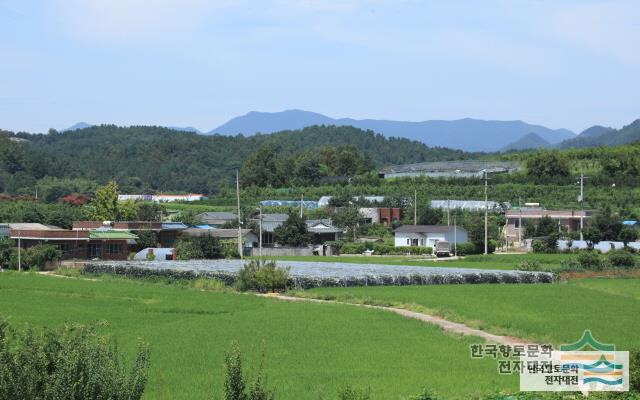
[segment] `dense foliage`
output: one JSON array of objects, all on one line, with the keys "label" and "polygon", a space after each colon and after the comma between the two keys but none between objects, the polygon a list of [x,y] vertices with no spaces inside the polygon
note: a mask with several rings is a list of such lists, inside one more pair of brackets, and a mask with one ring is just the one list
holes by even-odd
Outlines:
[{"label": "dense foliage", "polygon": [[94,399],[133,400],[142,398],[147,380],[147,371],[149,363],[149,350],[140,346],[133,367],[127,367],[115,343],[106,337],[98,336],[93,329],[77,325],[67,325],[59,329],[46,328],[43,332],[37,332],[31,329],[23,330],[13,329],[6,320],[0,318],[0,400],[26,400],[39,399],[46,400],[69,399],[75,400]]},{"label": "dense foliage", "polygon": [[[280,162],[294,154],[296,176],[306,182],[316,176],[316,162],[321,163],[319,174],[340,175],[359,172],[374,165],[393,164],[431,160],[454,159],[467,157],[460,151],[438,148],[430,148],[419,142],[406,139],[386,138],[381,135],[351,127],[313,126],[297,131],[287,131],[266,135],[245,136],[201,135],[160,127],[146,126],[118,127],[111,125],[102,125],[74,131],[33,135],[24,133],[0,132],[0,192],[34,195],[36,186],[56,182],[56,193],[46,195],[50,200],[70,194],[91,192],[95,186],[115,179],[125,192],[174,191],[214,193],[232,182],[235,171],[258,149],[272,149]],[[352,159],[353,149],[357,149],[358,158]],[[291,165],[287,165],[287,174],[291,173]]]}]

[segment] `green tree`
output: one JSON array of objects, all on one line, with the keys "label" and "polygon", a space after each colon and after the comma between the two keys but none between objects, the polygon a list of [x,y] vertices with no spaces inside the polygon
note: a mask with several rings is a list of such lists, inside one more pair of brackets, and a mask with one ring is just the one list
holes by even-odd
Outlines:
[{"label": "green tree", "polygon": [[125,221],[133,221],[137,220],[138,215],[139,211],[138,204],[132,200],[127,200],[118,204],[118,219]]},{"label": "green tree", "polygon": [[536,227],[535,234],[536,237],[546,237],[558,232],[558,223],[548,216],[543,216],[545,217],[540,218]]},{"label": "green tree", "polygon": [[638,233],[637,229],[630,227],[626,226],[621,229],[619,236],[620,240],[623,242],[625,247],[627,247],[630,242],[635,242],[638,238]]},{"label": "green tree", "polygon": [[268,186],[279,187],[284,183],[284,179],[278,153],[280,152],[278,147],[271,145],[264,145],[248,156],[241,169],[241,182],[243,186]]},{"label": "green tree", "polygon": [[593,249],[594,246],[601,241],[602,235],[599,229],[595,226],[589,226],[584,228],[582,233],[583,237],[586,242],[589,249]]},{"label": "green tree", "polygon": [[285,246],[300,247],[308,245],[311,241],[311,235],[309,234],[305,220],[299,216],[296,212],[291,212],[286,220],[274,230],[274,238],[275,242]]},{"label": "green tree", "polygon": [[570,177],[570,170],[568,161],[562,153],[555,151],[543,151],[537,153],[526,161],[526,172],[528,177],[535,182],[553,180],[561,180]]},{"label": "green tree", "polygon": [[418,209],[418,224],[423,225],[436,225],[441,223],[443,218],[443,214],[442,210],[433,208],[429,206],[425,206]]},{"label": "green tree", "polygon": [[335,214],[331,218],[334,225],[340,228],[347,228],[352,232],[354,241],[355,241],[356,237],[357,227],[362,217],[357,207],[351,206],[343,207],[337,209]]},{"label": "green tree", "polygon": [[118,190],[117,184],[111,180],[108,184],[97,189],[95,196],[91,203],[92,208],[91,213],[91,217],[93,220],[104,221],[115,221],[119,219]]},{"label": "green tree", "polygon": [[166,214],[166,208],[163,204],[144,202],[138,203],[137,220],[142,221],[162,221],[162,216]]}]

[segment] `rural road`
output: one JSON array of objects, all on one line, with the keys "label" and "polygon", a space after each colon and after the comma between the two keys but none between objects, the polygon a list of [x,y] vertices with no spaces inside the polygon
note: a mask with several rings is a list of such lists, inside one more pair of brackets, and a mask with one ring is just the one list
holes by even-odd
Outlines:
[{"label": "rural road", "polygon": [[260,296],[273,298],[285,301],[302,301],[337,304],[348,305],[364,308],[376,309],[395,313],[404,317],[417,319],[421,321],[441,327],[443,330],[464,335],[479,337],[489,342],[506,345],[521,345],[534,344],[533,342],[519,338],[492,334],[460,323],[449,321],[440,317],[430,315],[399,308],[382,306],[342,302],[330,300],[313,299],[288,296],[279,294],[275,295],[272,294],[260,295]]}]

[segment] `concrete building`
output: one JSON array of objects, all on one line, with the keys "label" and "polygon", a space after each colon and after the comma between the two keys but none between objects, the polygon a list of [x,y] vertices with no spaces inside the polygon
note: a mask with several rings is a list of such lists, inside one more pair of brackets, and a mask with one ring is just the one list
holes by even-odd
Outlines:
[{"label": "concrete building", "polygon": [[362,208],[359,208],[359,212],[362,218],[361,223],[364,224],[380,224],[389,225],[400,221],[402,212],[401,208],[371,208],[366,207]]},{"label": "concrete building", "polygon": [[587,226],[593,214],[593,211],[571,210],[547,210],[539,206],[535,205],[511,209],[506,211],[506,224],[503,231],[506,240],[508,244],[520,244],[524,236],[524,226],[527,221],[535,223],[544,217],[549,217],[555,221],[559,230],[571,232],[580,230],[581,221],[584,226]]},{"label": "concrete building", "polygon": [[131,200],[136,201],[151,201],[160,203],[167,202],[173,202],[182,201],[191,202],[196,201],[203,200],[207,199],[207,196],[203,194],[158,194],[154,195],[142,194],[123,194],[118,196],[118,200],[121,201]]},{"label": "concrete building", "polygon": [[444,225],[404,225],[394,230],[395,238],[395,247],[411,246],[430,247],[434,248],[438,241],[447,241],[453,246],[454,242],[460,243],[464,243],[468,241],[468,233],[464,228]]}]

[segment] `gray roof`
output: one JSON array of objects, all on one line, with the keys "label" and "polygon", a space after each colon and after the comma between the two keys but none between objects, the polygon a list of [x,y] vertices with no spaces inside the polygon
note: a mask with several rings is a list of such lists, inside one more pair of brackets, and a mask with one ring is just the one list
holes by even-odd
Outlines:
[{"label": "gray roof", "polygon": [[[193,228],[189,228],[182,231],[184,235],[195,237],[208,236],[215,237],[223,239],[229,238],[233,239],[238,237],[238,229],[207,229]],[[243,237],[251,233],[250,229],[241,229],[241,233]]]},{"label": "gray roof", "polygon": [[[314,233],[335,233],[342,232],[342,229],[333,226],[331,219],[317,219],[313,220],[309,220],[305,221],[309,232]],[[262,229],[265,232],[272,232],[284,222],[288,218],[288,214],[263,214]],[[322,224],[326,227],[319,227],[315,228],[312,226]],[[259,222],[256,218],[255,222]],[[268,216],[270,218],[264,218]]]},{"label": "gray roof", "polygon": [[517,169],[519,165],[517,162],[503,161],[465,160],[459,161],[426,162],[422,163],[407,164],[391,166],[384,168],[380,173],[387,174],[393,173],[446,172],[453,172],[457,171],[464,172],[479,172],[486,169],[488,173],[508,171]]},{"label": "gray roof", "polygon": [[[316,220],[307,220],[306,223],[308,227],[308,231],[312,233],[338,233],[343,232],[343,230],[334,226],[333,225],[331,219],[320,219]],[[316,227],[316,225],[321,225],[323,226]]]},{"label": "gray roof", "polygon": [[237,220],[237,215],[231,212],[205,212],[197,215],[197,219],[198,218],[205,222],[212,221],[230,221]]},{"label": "gray roof", "polygon": [[[454,226],[440,225],[404,225],[397,228],[394,232],[397,233],[446,233],[454,231]],[[462,231],[466,232],[465,228],[457,227],[458,232]]]},{"label": "gray roof", "polygon": [[283,222],[287,220],[289,216],[287,215],[289,214],[279,213],[265,213],[267,214],[262,214],[262,219],[263,223],[266,222]]}]

